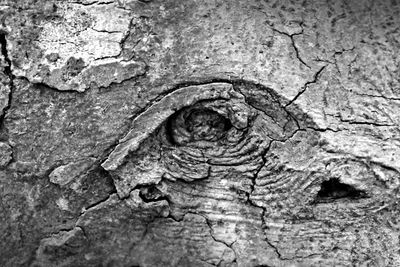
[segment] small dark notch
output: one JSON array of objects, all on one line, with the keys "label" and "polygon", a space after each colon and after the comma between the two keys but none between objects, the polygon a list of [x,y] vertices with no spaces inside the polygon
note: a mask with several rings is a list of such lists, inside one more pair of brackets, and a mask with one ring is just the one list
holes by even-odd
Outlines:
[{"label": "small dark notch", "polygon": [[11,75],[12,77],[11,65],[11,61],[8,54],[7,47],[6,33],[2,31],[0,31],[0,37],[1,53],[3,56],[7,64],[8,65],[4,66],[4,73],[8,76],[10,77],[11,81],[12,81]]},{"label": "small dark notch", "polygon": [[332,178],[329,180],[325,181],[321,184],[321,188],[317,195],[316,199],[315,199],[314,203],[328,202],[344,198],[350,199],[354,199],[367,198],[368,196],[366,192],[362,190],[357,189],[351,185],[345,184],[340,182],[339,178]]},{"label": "small dark notch", "polygon": [[140,188],[139,197],[146,203],[157,202],[162,200],[166,200],[168,203],[168,198],[154,185],[144,185],[144,186]]},{"label": "small dark notch", "polygon": [[169,142],[173,145],[177,145],[177,144],[174,137],[173,130],[173,123],[177,118],[177,113],[176,113],[172,115],[168,119],[165,124],[165,132],[167,141]]},{"label": "small dark notch", "polygon": [[[10,91],[8,95],[8,105],[3,109],[3,113],[0,117],[0,140],[4,138],[3,134],[8,135],[3,131],[5,128],[4,124],[5,122],[5,117],[9,110],[11,106],[12,100],[12,94],[14,87],[14,80],[15,76],[13,75],[11,67],[12,67],[12,63],[8,53],[7,46],[7,40],[6,35],[8,34],[4,31],[0,30],[0,44],[1,48],[0,52],[2,55],[5,61],[4,68],[4,74],[8,76],[9,80]],[[5,139],[9,139],[6,136]]]}]

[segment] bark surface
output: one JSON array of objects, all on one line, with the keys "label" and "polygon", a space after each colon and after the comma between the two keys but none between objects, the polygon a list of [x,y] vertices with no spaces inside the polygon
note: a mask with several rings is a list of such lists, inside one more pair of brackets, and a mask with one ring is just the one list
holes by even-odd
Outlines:
[{"label": "bark surface", "polygon": [[283,1],[161,0],[72,0],[65,1],[1,0],[0,8],[0,266],[400,266],[400,114],[400,2],[396,0]]}]

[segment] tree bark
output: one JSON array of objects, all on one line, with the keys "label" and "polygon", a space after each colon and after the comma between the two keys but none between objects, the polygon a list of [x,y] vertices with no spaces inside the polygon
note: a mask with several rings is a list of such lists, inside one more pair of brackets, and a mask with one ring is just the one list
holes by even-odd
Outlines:
[{"label": "tree bark", "polygon": [[65,1],[3,0],[0,4],[0,233],[0,266],[400,266],[399,215],[400,153],[400,2],[396,0],[283,1],[159,0],[73,0]]}]

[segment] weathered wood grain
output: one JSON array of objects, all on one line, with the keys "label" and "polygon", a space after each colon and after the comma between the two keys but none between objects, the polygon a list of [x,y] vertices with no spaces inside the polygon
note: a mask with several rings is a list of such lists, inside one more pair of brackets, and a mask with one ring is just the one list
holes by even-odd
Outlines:
[{"label": "weathered wood grain", "polygon": [[270,1],[84,0],[64,1],[4,0],[0,5],[0,266],[335,266],[400,266],[399,214],[400,156],[400,56],[400,3],[395,0],[373,1]]}]

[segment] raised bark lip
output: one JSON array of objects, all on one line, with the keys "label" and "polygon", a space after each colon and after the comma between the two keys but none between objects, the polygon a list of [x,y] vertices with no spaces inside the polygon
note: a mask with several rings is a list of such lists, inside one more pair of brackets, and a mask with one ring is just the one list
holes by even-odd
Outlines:
[{"label": "raised bark lip", "polygon": [[142,113],[132,122],[131,129],[125,137],[120,140],[118,144],[105,161],[101,165],[105,170],[110,171],[116,170],[123,162],[130,152],[136,151],[140,146],[140,144],[176,111],[202,100],[211,100],[217,98],[224,98],[229,99],[233,96],[236,95],[233,89],[233,85],[229,83],[224,83],[218,82],[208,84],[196,85],[180,88],[170,93],[165,96]]}]

